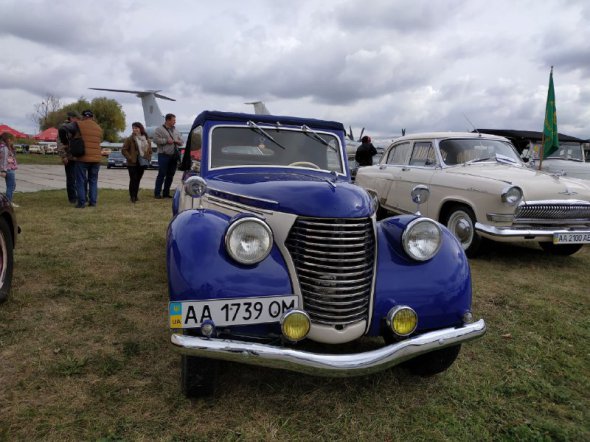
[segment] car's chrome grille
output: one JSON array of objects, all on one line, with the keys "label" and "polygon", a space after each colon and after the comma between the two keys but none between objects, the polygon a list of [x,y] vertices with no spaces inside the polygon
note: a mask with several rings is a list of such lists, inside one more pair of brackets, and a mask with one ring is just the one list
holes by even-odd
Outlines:
[{"label": "car's chrome grille", "polygon": [[524,204],[518,207],[515,213],[515,222],[532,222],[530,221],[544,222],[561,221],[566,220],[587,222],[590,221],[590,204],[579,203],[571,204],[549,203],[544,203],[540,204]]},{"label": "car's chrome grille", "polygon": [[294,262],[303,298],[304,307],[310,316],[313,322],[331,325],[344,325],[354,323],[368,318],[374,268],[375,240],[371,218],[353,219],[315,218],[299,217],[290,231],[286,244]]}]

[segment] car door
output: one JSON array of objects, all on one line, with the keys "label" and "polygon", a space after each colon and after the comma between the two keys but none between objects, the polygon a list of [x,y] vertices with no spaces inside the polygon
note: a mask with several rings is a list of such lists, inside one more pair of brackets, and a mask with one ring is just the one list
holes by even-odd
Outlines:
[{"label": "car door", "polygon": [[[406,163],[399,167],[399,172],[396,178],[395,192],[389,198],[396,211],[404,213],[412,213],[416,211],[416,205],[411,200],[411,192],[414,187],[420,184],[429,186],[438,164],[433,143],[430,141],[415,141],[411,147]],[[427,208],[421,208],[423,212]]]},{"label": "car door", "polygon": [[402,169],[406,166],[409,160],[411,152],[411,142],[407,141],[402,141],[396,144],[395,144],[388,150],[385,161],[378,167],[385,172],[387,183],[379,194],[383,199],[383,206],[391,210],[398,210],[397,191],[397,187],[398,183],[401,178]]}]

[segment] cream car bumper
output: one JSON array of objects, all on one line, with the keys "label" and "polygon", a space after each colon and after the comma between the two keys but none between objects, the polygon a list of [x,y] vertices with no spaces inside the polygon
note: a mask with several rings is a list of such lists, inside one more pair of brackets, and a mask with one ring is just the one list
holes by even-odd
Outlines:
[{"label": "cream car bumper", "polygon": [[475,229],[482,237],[502,242],[523,241],[531,240],[540,241],[552,241],[555,234],[560,233],[571,233],[590,234],[590,228],[584,227],[567,229],[562,227],[529,229],[522,228],[522,229],[511,227],[496,227],[479,223],[475,223]]}]

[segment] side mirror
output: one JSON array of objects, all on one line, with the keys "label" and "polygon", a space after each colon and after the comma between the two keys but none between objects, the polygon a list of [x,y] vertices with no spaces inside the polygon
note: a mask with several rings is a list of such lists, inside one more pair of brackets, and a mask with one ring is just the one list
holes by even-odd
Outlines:
[{"label": "side mirror", "polygon": [[417,185],[412,189],[411,194],[412,201],[417,205],[417,209],[415,213],[420,214],[419,210],[420,204],[426,203],[428,201],[430,192],[428,187],[425,185]]}]

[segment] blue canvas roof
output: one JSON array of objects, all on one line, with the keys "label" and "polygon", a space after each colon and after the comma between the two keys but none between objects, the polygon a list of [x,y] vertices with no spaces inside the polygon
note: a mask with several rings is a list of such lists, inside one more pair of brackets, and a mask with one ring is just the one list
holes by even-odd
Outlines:
[{"label": "blue canvas roof", "polygon": [[202,111],[196,118],[191,128],[191,130],[207,121],[220,121],[243,122],[252,121],[258,124],[276,124],[297,126],[306,125],[318,129],[344,130],[342,123],[333,121],[322,120],[289,116],[268,115],[256,114],[239,113],[216,111]]}]

